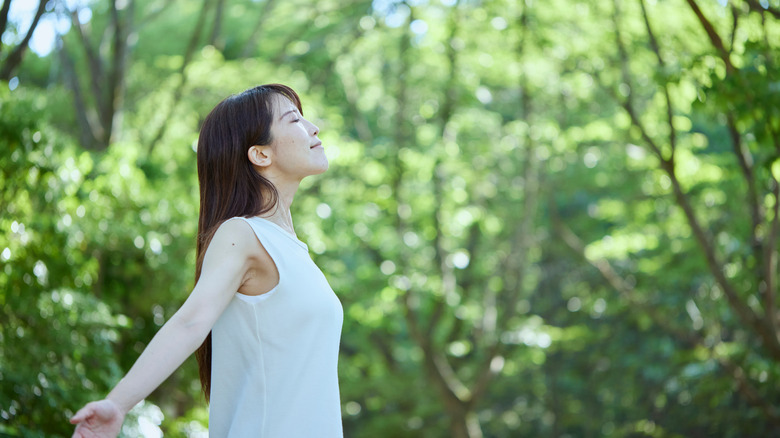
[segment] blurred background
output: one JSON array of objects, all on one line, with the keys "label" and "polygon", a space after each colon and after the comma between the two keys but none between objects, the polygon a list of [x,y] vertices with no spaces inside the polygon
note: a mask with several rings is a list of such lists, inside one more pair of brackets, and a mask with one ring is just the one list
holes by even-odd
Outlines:
[{"label": "blurred background", "polygon": [[[0,437],[70,437],[67,417],[87,401],[104,397],[193,287],[198,202],[195,151],[200,122],[225,96],[262,83],[284,82],[301,93],[306,117],[318,124],[332,169],[305,181],[293,207],[297,230],[343,303],[345,318],[339,364],[345,437],[768,437],[780,431],[778,269],[780,134],[780,0],[283,0],[4,0],[0,16]],[[127,417],[124,437],[206,437],[207,407],[201,395],[193,358]]]}]

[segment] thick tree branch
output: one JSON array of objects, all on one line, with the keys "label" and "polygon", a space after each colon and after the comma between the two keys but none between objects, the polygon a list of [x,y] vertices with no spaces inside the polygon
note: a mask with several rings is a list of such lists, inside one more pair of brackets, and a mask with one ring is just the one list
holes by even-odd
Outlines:
[{"label": "thick tree branch", "polygon": [[[75,29],[87,58],[87,66],[90,73],[89,83],[90,87],[96,107],[98,118],[102,114],[108,113],[108,108],[106,108],[102,90],[100,84],[104,83],[104,78],[103,65],[97,53],[92,46],[78,17],[78,10],[71,11],[72,27]],[[101,123],[94,132],[96,139],[102,139],[104,136],[104,128]]]},{"label": "thick tree branch", "polygon": [[429,338],[424,335],[414,313],[415,306],[413,295],[409,292],[401,299],[403,312],[411,337],[423,351],[423,366],[427,375],[431,377],[449,413],[461,413],[465,412],[464,400],[469,400],[470,392],[457,377],[444,356],[436,351]]},{"label": "thick tree branch", "polygon": [[[507,278],[505,291],[501,294],[506,297],[506,305],[501,312],[496,314],[498,327],[508,327],[510,318],[514,316],[522,294],[525,275],[528,268],[528,253],[533,240],[533,232],[538,204],[539,188],[539,179],[535,149],[536,143],[529,130],[525,139],[525,153],[521,174],[524,182],[523,195],[522,218],[511,240],[513,244],[505,259],[496,275],[501,275]],[[477,370],[472,399],[479,400],[497,371],[492,365],[494,360],[497,360],[505,347],[496,336]],[[531,96],[526,75],[521,71],[518,82],[520,94],[519,98],[518,119],[530,121],[533,117]],[[519,25],[520,37],[515,51],[521,60],[526,48],[528,37],[528,28],[529,12],[527,7],[523,7],[519,17]],[[508,273],[514,273],[509,282]]]},{"label": "thick tree branch", "polygon": [[128,53],[128,37],[132,24],[133,11],[135,2],[130,0],[125,4],[126,12],[121,17],[117,8],[116,0],[112,0],[110,7],[111,22],[114,31],[112,41],[112,57],[109,72],[105,107],[109,108],[109,112],[104,115],[103,125],[105,126],[106,134],[105,142],[106,146],[111,143],[114,132],[121,126],[123,104],[125,84],[125,75],[127,67]]},{"label": "thick tree branch", "polygon": [[[422,327],[418,313],[421,292],[411,288],[399,297],[408,329],[413,340],[423,351],[422,362],[426,373],[436,388],[444,405],[450,424],[451,436],[458,438],[480,438],[481,434],[478,424],[474,425],[474,416],[469,413],[465,400],[471,399],[471,392],[462,382],[444,354],[434,343],[432,334]],[[407,133],[408,127],[406,120],[408,101],[407,74],[411,64],[411,37],[408,23],[414,20],[414,8],[412,8],[399,43],[400,60],[399,65],[396,122],[393,135],[395,143],[399,149],[405,145],[411,136]],[[398,207],[402,205],[401,185],[405,169],[404,163],[399,154],[394,154],[390,164],[391,174],[391,185]],[[399,210],[394,216],[396,235],[400,241],[407,229],[406,221]],[[402,272],[408,271],[406,249],[403,244],[399,262]]]},{"label": "thick tree branch", "polygon": [[[448,298],[457,295],[457,282],[453,267],[448,265],[447,259],[449,255],[444,245],[443,239],[444,233],[442,227],[444,219],[442,209],[444,198],[444,192],[443,187],[447,177],[444,172],[441,153],[439,154],[434,166],[433,183],[433,194],[435,202],[432,217],[432,222],[436,231],[434,238],[434,258],[442,280],[442,297],[435,302],[428,326],[427,331],[428,336],[431,336],[444,312]],[[444,99],[437,122],[439,134],[443,146],[448,143],[455,142],[455,134],[447,130],[455,104],[455,81],[457,73],[457,51],[448,43],[446,57],[448,61],[447,69],[449,73],[444,93]],[[448,41],[452,41],[458,34],[458,8],[452,8],[450,12]]]}]

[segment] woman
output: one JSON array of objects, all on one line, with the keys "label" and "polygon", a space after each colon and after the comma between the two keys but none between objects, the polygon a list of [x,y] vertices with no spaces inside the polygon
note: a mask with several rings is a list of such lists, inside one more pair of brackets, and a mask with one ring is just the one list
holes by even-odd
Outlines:
[{"label": "woman", "polygon": [[216,106],[203,123],[198,143],[197,159],[200,190],[200,206],[195,287],[183,305],[158,332],[133,366],[104,400],[89,403],[70,419],[77,426],[73,437],[116,437],[126,413],[168,377],[196,348],[202,386],[210,405],[209,433],[211,437],[341,437],[342,433],[337,373],[337,359],[343,315],[341,305],[322,274],[309,257],[306,245],[296,238],[289,207],[303,177],[323,173],[329,166],[315,125],[303,118],[299,96],[287,86],[273,84],[260,86],[228,98]]}]

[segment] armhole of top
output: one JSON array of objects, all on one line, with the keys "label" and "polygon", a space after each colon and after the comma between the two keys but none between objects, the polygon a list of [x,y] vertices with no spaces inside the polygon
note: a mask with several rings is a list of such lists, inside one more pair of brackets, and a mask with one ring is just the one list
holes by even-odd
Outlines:
[{"label": "armhole of top", "polygon": [[259,295],[247,295],[237,291],[236,293],[236,297],[245,302],[250,303],[259,303],[267,300],[277,292],[282,281],[282,274],[272,249],[264,241],[265,239],[255,226],[248,218],[238,216],[228,220],[240,219],[247,223],[252,230],[258,242],[268,254],[277,271],[279,278],[277,284],[268,291]]}]

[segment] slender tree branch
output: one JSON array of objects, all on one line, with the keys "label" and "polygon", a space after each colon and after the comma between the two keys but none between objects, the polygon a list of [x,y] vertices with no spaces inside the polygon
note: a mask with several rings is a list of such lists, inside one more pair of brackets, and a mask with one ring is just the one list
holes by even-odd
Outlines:
[{"label": "slender tree branch", "polygon": [[[506,277],[508,273],[515,273],[512,277],[513,281],[506,280],[506,290],[502,293],[506,298],[506,305],[501,313],[497,313],[497,326],[508,327],[509,319],[514,315],[523,290],[525,274],[528,268],[528,254],[533,238],[533,230],[538,205],[539,187],[539,180],[535,150],[536,144],[529,130],[525,139],[525,154],[522,166],[522,176],[524,183],[524,195],[521,220],[512,239],[512,249],[508,252],[501,269],[497,274]],[[499,358],[505,346],[496,336],[477,370],[472,399],[476,401],[480,399],[497,372],[491,365]],[[526,74],[521,71],[518,82],[520,94],[519,98],[518,119],[525,120],[532,120],[532,101]],[[527,6],[523,6],[519,18],[520,37],[515,51],[521,60],[527,46],[529,12]]]},{"label": "slender tree branch", "polygon": [[[752,168],[752,157],[742,141],[732,115],[729,111],[727,115],[728,125],[732,141],[732,145],[748,188],[748,201],[752,223],[751,232],[751,242],[754,252],[761,259],[763,254],[762,244],[757,234],[759,226],[763,220],[759,205]],[[662,70],[665,66],[657,41],[651,27],[645,5],[643,0],[639,0],[651,47],[657,58],[659,66]],[[670,131],[670,142],[673,155],[675,150],[675,134],[676,130],[673,125],[672,107],[667,84],[663,82],[662,87],[667,105],[667,121]],[[736,31],[737,22],[735,17],[734,31]],[[669,165],[673,172],[673,166]]]},{"label": "slender tree branch", "polygon": [[[742,323],[751,328],[761,337],[768,352],[775,358],[780,360],[780,341],[776,335],[754,311],[742,300],[737,291],[724,274],[723,263],[719,261],[711,238],[701,225],[695,213],[688,197],[682,188],[675,171],[674,154],[667,158],[663,156],[660,148],[649,135],[636,114],[629,94],[625,99],[619,100],[628,113],[634,126],[639,129],[643,138],[661,162],[661,167],[670,179],[676,202],[683,211],[694,236],[704,254],[707,265],[714,278],[725,294],[730,306],[736,313]],[[614,17],[618,49],[622,63],[626,63],[628,58],[619,33],[618,3],[615,1]],[[629,78],[624,73],[624,82],[630,85]],[[695,4],[694,0],[687,0],[691,3]],[[624,68],[625,73],[629,70]]]},{"label": "slender tree branch", "polygon": [[[460,302],[469,302],[478,289],[483,291],[485,308],[483,312],[483,321],[489,321],[491,317],[495,315],[495,292],[490,291],[486,284],[481,287],[474,283],[475,279],[473,274],[476,263],[471,263],[461,271],[463,275],[457,276],[456,281],[460,288]],[[475,327],[466,319],[454,317],[446,340],[449,343],[465,337],[473,341],[475,345],[490,345],[493,340],[494,331],[484,330],[482,324]],[[469,228],[466,250],[470,256],[470,260],[479,260],[478,246],[481,241],[482,233],[478,223],[474,222]],[[476,204],[482,204],[481,199]]]},{"label": "slender tree branch", "polygon": [[[4,0],[2,8],[0,10],[0,36],[2,36],[5,32],[8,20],[8,17],[12,0]],[[2,44],[0,44],[0,51],[2,51]]]},{"label": "slender tree branch", "polygon": [[[683,344],[691,348],[695,346],[706,346],[703,333],[695,331],[681,329],[670,324],[663,310],[648,304],[645,300],[640,298],[641,294],[637,294],[633,284],[627,281],[618,273],[607,259],[599,258],[591,258],[586,255],[584,243],[560,220],[554,201],[550,198],[550,210],[554,228],[563,241],[577,254],[598,270],[602,276],[622,298],[631,303],[635,310],[640,310],[652,320],[654,324]],[[765,399],[758,392],[747,378],[741,368],[731,362],[727,358],[715,355],[715,344],[707,348],[720,365],[727,369],[737,382],[740,395],[750,403],[762,409],[765,414],[776,425],[780,419],[776,409]]]},{"label": "slender tree branch", "polygon": [[[21,62],[26,51],[29,45],[30,40],[45,10],[48,0],[40,0],[35,16],[24,38],[12,51],[6,59],[0,71],[0,80],[9,80],[18,66]],[[7,0],[4,2],[10,6],[11,0]],[[7,11],[5,11],[6,16],[7,18]],[[3,30],[5,26],[3,23]]]},{"label": "slender tree branch", "polygon": [[173,93],[172,101],[168,109],[167,115],[162,119],[154,137],[150,140],[148,148],[147,156],[151,156],[156,146],[162,139],[169,125],[168,121],[171,117],[183,95],[183,91],[188,79],[187,72],[187,68],[193,57],[199,41],[201,37],[201,33],[205,25],[206,16],[211,8],[211,4],[213,0],[203,0],[203,4],[184,53],[182,63],[178,71],[179,81]]},{"label": "slender tree branch", "polygon": [[777,336],[778,331],[776,301],[777,289],[778,252],[777,249],[778,231],[780,224],[780,184],[772,174],[771,178],[772,192],[774,200],[774,204],[771,211],[773,215],[770,226],[764,249],[764,288],[762,294],[762,298],[765,315],[765,320],[771,331]]},{"label": "slender tree branch", "polygon": [[[766,286],[763,297],[766,321],[773,332],[778,336],[778,310],[776,306],[778,293],[777,289],[778,263],[778,252],[777,243],[780,232],[780,183],[774,174],[770,170],[769,174],[772,194],[774,198],[774,204],[772,210],[772,218],[765,247],[764,263],[766,271],[764,275]],[[771,110],[771,116],[763,118],[767,130],[770,134],[776,152],[780,153],[780,127],[776,128],[774,122],[778,119],[776,110]],[[771,46],[768,41],[766,25],[766,16],[762,14],[761,19],[767,67],[771,71],[776,68],[772,60],[770,50]]]},{"label": "slender tree branch", "polygon": [[758,255],[763,251],[761,241],[757,234],[760,225],[763,221],[763,216],[759,203],[753,170],[753,158],[749,150],[742,140],[742,136],[736,126],[733,113],[730,110],[727,114],[727,125],[731,139],[732,147],[744,179],[747,185],[748,192],[747,194],[752,225],[751,232],[751,244]]},{"label": "slender tree branch", "polygon": [[662,328],[687,345],[697,345],[700,337],[693,332],[670,325],[668,319],[663,311],[649,304],[641,295],[636,293],[634,284],[626,280],[623,276],[619,274],[608,260],[604,258],[593,258],[587,256],[584,243],[560,218],[554,200],[550,197],[549,201],[552,223],[556,233],[572,251],[596,269],[612,288],[624,299],[632,304],[636,309],[649,317],[655,325]]},{"label": "slender tree branch", "polygon": [[469,403],[469,408],[473,408],[475,404],[483,398],[493,380],[500,369],[493,366],[494,362],[503,360],[502,354],[506,348],[505,344],[498,342],[494,342],[483,356],[482,362],[477,365],[477,370],[476,377],[472,385],[471,396]]},{"label": "slender tree branch", "polygon": [[208,44],[215,46],[217,46],[217,41],[220,35],[221,29],[222,19],[224,7],[226,0],[217,0],[212,28],[211,34],[208,39]]},{"label": "slender tree branch", "polygon": [[359,86],[351,68],[343,68],[338,74],[348,106],[350,115],[350,120],[353,120],[354,126],[358,139],[364,144],[369,145],[373,144],[374,138],[366,116],[358,107],[358,97],[360,94],[358,90]]},{"label": "slender tree branch", "polygon": [[95,134],[96,129],[88,116],[89,110],[86,105],[80,83],[77,76],[73,62],[63,44],[62,38],[58,34],[57,41],[59,58],[63,68],[63,74],[64,80],[70,90],[73,94],[73,98],[75,109],[74,113],[79,126],[79,134],[81,146],[88,149],[93,149],[97,141]]},{"label": "slender tree branch", "polygon": [[689,200],[683,191],[674,171],[667,168],[666,173],[670,177],[675,196],[678,204],[683,210],[694,235],[704,253],[706,261],[711,273],[722,289],[730,305],[744,324],[754,329],[761,338],[767,350],[776,360],[780,360],[780,343],[775,332],[768,326],[758,316],[740,297],[733,285],[729,282],[724,273],[723,264],[718,260],[712,243],[697,219]]},{"label": "slender tree branch", "polygon": [[[412,339],[423,351],[423,363],[427,372],[433,379],[444,400],[454,404],[457,398],[444,379],[438,372],[432,357],[432,347],[428,339],[424,335],[416,312],[419,305],[419,292],[409,288],[399,295],[399,302],[403,311],[404,318]],[[405,116],[407,104],[407,87],[405,76],[410,64],[408,52],[411,45],[410,38],[407,31],[402,34],[399,43],[399,52],[400,56],[397,94],[398,110],[395,114],[396,121],[393,136],[394,143],[399,149],[408,141]],[[405,171],[404,163],[399,154],[393,153],[390,165],[392,197],[395,201],[395,211],[392,217],[397,238],[401,241],[407,226],[404,218],[399,212],[402,196],[401,187]],[[408,258],[405,253],[405,247],[401,246],[402,253],[399,258],[399,271],[404,273],[407,269],[406,262]]]},{"label": "slender tree branch", "polygon": [[[442,279],[442,297],[435,301],[427,331],[430,337],[444,312],[445,304],[450,296],[457,295],[457,280],[452,266],[448,266],[447,259],[449,255],[444,245],[443,238],[444,233],[442,227],[443,218],[442,205],[444,198],[443,187],[446,177],[443,167],[441,154],[439,154],[434,165],[433,186],[433,194],[435,202],[432,216],[432,221],[436,231],[434,238],[434,259]],[[443,145],[455,141],[454,133],[448,132],[447,126],[451,119],[455,102],[455,82],[457,71],[457,51],[448,43],[446,57],[448,61],[447,69],[449,73],[444,93],[444,98],[438,119],[438,129]],[[458,34],[458,7],[450,9],[448,41],[452,41]]]},{"label": "slender tree branch", "polygon": [[253,55],[257,47],[259,39],[266,21],[271,14],[270,13],[276,2],[276,0],[265,0],[263,7],[259,10],[257,22],[240,53],[242,58],[249,57]]},{"label": "slender tree branch", "polygon": [[730,35],[729,50],[729,55],[733,52],[734,48],[734,44],[739,24],[739,12],[735,5],[732,2],[730,5],[730,9],[732,16],[732,30]]},{"label": "slender tree branch", "polygon": [[432,336],[433,332],[438,325],[440,318],[444,314],[445,304],[450,297],[457,295],[457,285],[453,267],[448,265],[447,259],[449,255],[448,251],[444,248],[442,223],[444,220],[441,206],[444,194],[442,187],[445,179],[441,164],[441,159],[438,157],[434,167],[433,184],[433,195],[436,200],[432,214],[432,221],[435,229],[435,233],[433,241],[434,255],[434,261],[441,277],[442,285],[442,297],[437,298],[426,329],[426,336]]},{"label": "slender tree branch", "polygon": [[[349,113],[349,119],[353,121],[355,131],[360,142],[366,145],[371,145],[374,141],[374,137],[369,124],[367,117],[359,108],[358,100],[361,94],[359,90],[359,85],[352,68],[351,64],[347,67],[341,67],[346,64],[339,64],[340,59],[333,59],[333,69],[342,86],[342,90],[346,101]],[[346,53],[352,52],[363,35],[363,29],[359,26],[354,26],[353,36],[350,40],[350,43],[342,49]]]},{"label": "slender tree branch", "polygon": [[719,356],[713,353],[711,348],[711,353],[722,368],[728,371],[737,383],[737,389],[739,394],[752,405],[758,407],[770,421],[773,424],[777,427],[780,427],[780,415],[777,408],[767,401],[758,391],[748,378],[742,368],[725,357]]},{"label": "slender tree branch", "polygon": [[166,0],[161,4],[156,2],[156,7],[150,11],[144,16],[140,19],[136,28],[136,32],[140,30],[151,23],[159,17],[166,10],[175,3],[175,0]]},{"label": "slender tree branch", "polygon": [[[532,222],[531,217],[535,217],[536,194],[530,195],[526,191],[526,198],[532,197],[534,201],[525,203],[529,208],[524,210],[523,220],[520,226],[516,228],[510,240],[510,249],[496,266],[495,275],[504,277],[506,286],[500,295],[504,300],[502,306],[496,306],[494,301],[491,308],[486,308],[486,315],[491,309],[493,330],[498,326],[506,327],[510,317],[515,315],[515,310],[520,298],[526,264],[525,256],[530,245],[530,239],[528,239],[529,229]],[[491,333],[488,329],[483,337],[486,341],[486,351],[481,355],[483,359],[476,368],[470,403],[476,403],[486,391],[496,372],[490,365],[508,350],[506,344],[502,343],[495,332]],[[499,313],[499,307],[504,311]],[[495,293],[491,294],[495,299]]]},{"label": "slender tree branch", "polygon": [[[624,98],[622,100],[615,91],[608,87],[604,87],[623,107],[629,115],[633,125],[638,128],[643,139],[661,161],[671,163],[674,158],[673,154],[668,158],[665,157],[661,149],[647,132],[634,109],[633,94],[629,58],[628,53],[624,45],[619,24],[619,16],[620,12],[618,0],[613,0],[613,15],[615,38],[616,43],[621,66],[621,77],[623,84],[628,88]],[[597,77],[601,82],[601,76],[599,72],[595,72]]]},{"label": "slender tree branch", "polygon": [[727,73],[731,73],[736,70],[729,57],[729,51],[725,47],[722,40],[712,24],[706,17],[701,10],[695,0],[686,0],[701,24],[719,55],[726,65]]},{"label": "slender tree branch", "polygon": [[460,405],[463,406],[465,401],[473,400],[472,393],[463,383],[458,377],[455,371],[450,364],[445,354],[435,350],[435,347],[431,346],[431,357],[436,367],[437,374],[446,382],[448,390],[457,397]]},{"label": "slender tree branch", "polygon": [[369,338],[373,346],[377,349],[387,365],[391,373],[400,373],[400,368],[399,361],[394,357],[393,352],[394,340],[385,334],[387,332],[377,330],[370,333]]},{"label": "slender tree branch", "polygon": [[[663,91],[666,104],[667,123],[669,127],[669,142],[671,149],[670,153],[673,158],[677,147],[676,134],[676,130],[673,123],[673,107],[670,96],[667,82],[665,80],[662,84],[662,91]],[[662,70],[665,69],[666,65],[661,54],[660,49],[650,23],[644,0],[639,1],[641,8],[644,22],[649,38],[651,48],[656,56],[659,66]]]},{"label": "slender tree branch", "polygon": [[757,0],[744,0],[749,5],[749,9],[752,11],[762,13],[760,14],[768,13],[772,15],[777,19],[780,19],[780,10],[767,4],[766,8]]}]

